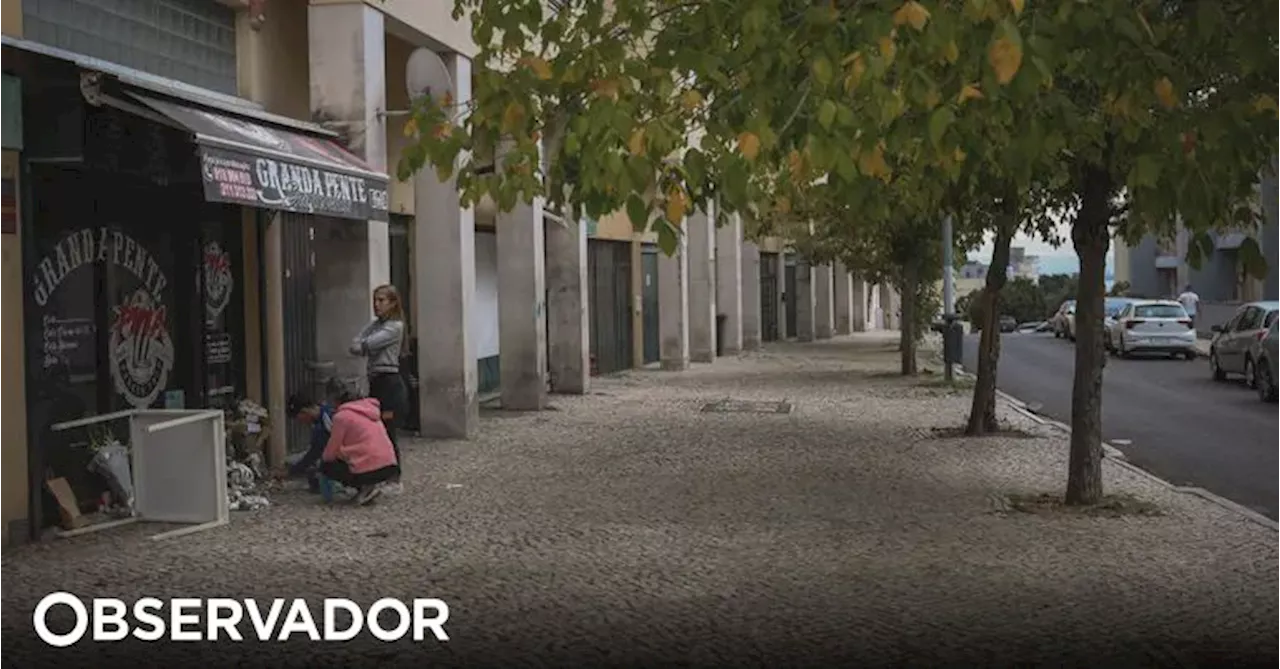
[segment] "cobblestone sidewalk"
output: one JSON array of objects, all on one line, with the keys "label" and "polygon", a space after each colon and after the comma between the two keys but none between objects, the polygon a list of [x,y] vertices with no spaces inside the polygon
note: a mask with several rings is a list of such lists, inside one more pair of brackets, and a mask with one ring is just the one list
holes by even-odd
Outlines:
[{"label": "cobblestone sidewalk", "polygon": [[[209,662],[208,646],[81,643],[53,654],[32,637],[30,619],[36,600],[56,588],[87,597],[348,597],[366,605],[380,597],[441,597],[450,604],[449,643],[317,645],[297,641],[216,645],[216,666],[542,666],[1007,666],[1276,666],[1277,534],[1201,499],[1173,492],[1123,468],[1106,464],[1108,492],[1127,493],[1157,505],[1163,516],[1102,518],[1001,511],[1003,495],[1061,491],[1066,477],[1066,443],[1060,436],[1005,409],[1003,418],[1031,434],[974,440],[936,437],[932,429],[960,426],[969,394],[892,376],[897,354],[881,334],[809,344],[787,344],[677,374],[644,370],[597,381],[590,396],[555,398],[556,410],[533,414],[487,413],[481,436],[470,442],[417,442],[408,448],[405,493],[367,508],[329,508],[304,493],[279,493],[269,510],[235,515],[232,526],[161,543],[144,540],[155,528],[130,528],[18,549],[3,560],[3,624],[5,665],[107,666],[125,661]],[[747,402],[788,402],[791,413],[749,413]]]}]

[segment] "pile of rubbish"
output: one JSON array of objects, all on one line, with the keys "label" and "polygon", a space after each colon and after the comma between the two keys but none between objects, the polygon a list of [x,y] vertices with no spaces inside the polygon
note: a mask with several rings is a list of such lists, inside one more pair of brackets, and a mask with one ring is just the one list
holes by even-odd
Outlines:
[{"label": "pile of rubbish", "polygon": [[270,507],[269,499],[262,492],[268,480],[268,473],[261,450],[269,433],[268,411],[252,400],[244,399],[226,413],[225,421],[227,465],[227,478],[229,509],[235,511],[252,511]]},{"label": "pile of rubbish", "polygon": [[89,471],[101,477],[108,484],[108,490],[99,501],[99,511],[108,517],[125,518],[134,515],[134,490],[130,462],[130,453],[128,447],[120,442],[112,432],[105,430],[92,431],[90,438],[90,447],[94,453],[87,467]]}]

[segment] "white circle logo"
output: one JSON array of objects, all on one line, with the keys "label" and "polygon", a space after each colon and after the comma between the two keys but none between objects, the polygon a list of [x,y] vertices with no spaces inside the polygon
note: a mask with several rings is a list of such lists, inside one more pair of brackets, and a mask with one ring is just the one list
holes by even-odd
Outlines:
[{"label": "white circle logo", "polygon": [[110,368],[117,391],[126,398],[131,406],[140,409],[150,407],[166,384],[174,363],[174,351],[167,327],[167,314],[164,306],[156,302],[146,290],[140,288],[114,309],[114,318],[110,332]]}]

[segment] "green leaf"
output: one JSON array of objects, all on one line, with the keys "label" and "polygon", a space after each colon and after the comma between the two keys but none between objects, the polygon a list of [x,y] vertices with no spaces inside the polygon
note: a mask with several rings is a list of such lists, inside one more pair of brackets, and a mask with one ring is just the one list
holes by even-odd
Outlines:
[{"label": "green leaf", "polygon": [[928,129],[930,140],[935,149],[941,150],[941,142],[946,131],[955,119],[954,112],[947,106],[941,106],[930,116]]},{"label": "green leaf", "polygon": [[831,61],[826,56],[819,56],[813,63],[811,67],[814,78],[821,86],[825,87],[830,84],[833,76],[833,69]]},{"label": "green leaf", "polygon": [[1132,177],[1135,184],[1140,187],[1153,188],[1157,186],[1162,168],[1162,163],[1159,157],[1148,154],[1138,156],[1135,162]]},{"label": "green leaf", "polygon": [[820,105],[818,116],[818,120],[821,126],[825,129],[829,129],[834,121],[837,113],[837,105],[831,100],[826,100]]},{"label": "green leaf", "polygon": [[657,234],[657,241],[659,249],[669,257],[674,255],[679,245],[679,235],[682,234],[680,230],[676,228],[669,222],[663,219],[654,222]]},{"label": "green leaf", "polygon": [[637,193],[633,193],[628,196],[626,207],[628,216],[635,231],[643,231],[647,228],[649,219],[649,208],[642,198]]}]

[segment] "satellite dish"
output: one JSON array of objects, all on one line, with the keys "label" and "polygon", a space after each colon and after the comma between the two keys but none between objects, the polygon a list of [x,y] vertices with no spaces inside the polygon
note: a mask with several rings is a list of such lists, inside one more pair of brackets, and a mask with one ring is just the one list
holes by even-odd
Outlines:
[{"label": "satellite dish", "polygon": [[419,47],[412,52],[406,64],[406,88],[411,101],[416,101],[424,97],[441,104],[446,95],[453,95],[453,82],[447,66],[437,53],[429,48]]}]

